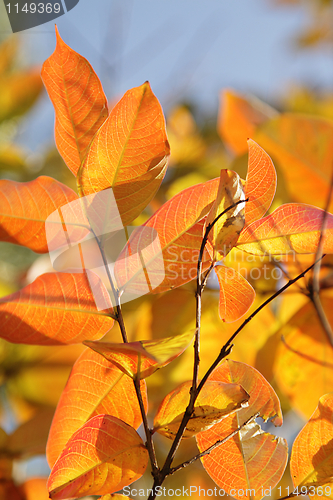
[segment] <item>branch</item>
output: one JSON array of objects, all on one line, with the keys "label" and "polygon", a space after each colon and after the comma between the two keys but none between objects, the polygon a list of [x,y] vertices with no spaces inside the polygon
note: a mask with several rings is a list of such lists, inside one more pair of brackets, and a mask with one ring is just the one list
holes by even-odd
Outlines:
[{"label": "branch", "polygon": [[[267,305],[277,297],[300,279],[315,266],[316,262],[315,262],[304,271],[298,275],[298,276],[291,280],[265,301],[247,318],[244,321],[240,326],[228,340],[221,350],[219,354],[216,359],[211,366],[207,371],[200,383],[198,387],[198,393],[199,393],[210,375],[213,371],[224,358],[229,355],[233,346],[232,343],[235,338],[252,319]],[[325,255],[319,258],[321,260]]]}]

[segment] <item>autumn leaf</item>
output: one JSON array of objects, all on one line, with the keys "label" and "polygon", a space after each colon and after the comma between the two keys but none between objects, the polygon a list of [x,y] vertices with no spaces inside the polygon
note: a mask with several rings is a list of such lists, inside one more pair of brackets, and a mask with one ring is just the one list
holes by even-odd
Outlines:
[{"label": "autumn leaf", "polygon": [[325,253],[333,253],[333,215],[329,214],[318,208],[309,205],[292,203],[280,206],[271,214],[266,217],[254,222],[243,230],[237,243],[237,248],[249,253],[257,255],[283,255],[295,253],[305,254],[310,253],[316,253],[318,246],[320,236],[325,220],[325,226],[322,251]]},{"label": "autumn leaf", "polygon": [[141,438],[132,427],[115,417],[107,415],[97,415],[91,419],[72,436],[52,470],[48,482],[48,487],[50,498],[56,500],[89,495],[101,495],[116,492],[141,477],[145,470],[148,462],[148,453]]},{"label": "autumn leaf", "polygon": [[[331,496],[333,484],[332,474],[333,460],[333,393],[322,396],[319,400],[318,405],[310,419],[300,432],[297,437],[293,445],[291,456],[290,467],[293,484],[301,490],[302,486],[307,488],[311,496],[315,493],[318,486],[321,486],[321,494],[318,492],[319,497],[323,495],[323,490],[325,491],[324,495]],[[330,485],[326,491],[325,485]]]},{"label": "autumn leaf", "polygon": [[[183,435],[184,438],[193,437],[198,433],[208,429],[228,415],[245,406],[250,397],[240,385],[213,381],[208,381],[204,386],[195,402],[194,411]],[[175,437],[189,402],[189,395],[192,382],[185,382],[169,393],[163,400],[154,419],[154,430],[171,439]]]},{"label": "autumn leaf", "polygon": [[[264,432],[256,422],[252,421],[244,426],[235,436],[222,445],[214,449],[210,454],[203,457],[202,462],[205,469],[218,486],[236,498],[261,499],[264,495],[263,490],[275,486],[281,478],[287,462],[287,445],[284,439],[274,437],[268,433]],[[279,401],[273,389],[260,373],[252,367],[243,363],[225,360],[214,371],[208,379],[227,383],[233,383],[241,385],[250,396],[249,406],[224,419],[219,423],[196,436],[197,443],[200,451],[204,451],[217,442],[228,436],[252,416],[258,413],[266,422],[269,418],[275,425],[282,425],[282,416]]]},{"label": "autumn leaf", "polygon": [[89,270],[89,282],[86,274],[54,273],[45,274],[37,278],[33,283],[10,295],[0,299],[0,318],[2,326],[1,337],[13,343],[23,343],[45,345],[53,345],[73,343],[78,343],[89,338],[99,339],[113,326],[113,320],[108,313],[97,309],[91,289],[91,283],[95,293],[100,292],[111,306],[110,300],[106,290],[99,278]]},{"label": "autumn leaf", "polygon": [[235,269],[220,265],[214,268],[220,285],[219,314],[222,321],[231,322],[235,321],[246,313],[252,304],[255,298],[255,291],[248,281],[239,273]]},{"label": "autumn leaf", "polygon": [[83,343],[103,356],[118,367],[124,373],[134,379],[138,376],[141,379],[148,377],[158,369],[165,366],[181,354],[190,344],[194,335],[193,331],[171,337],[154,340],[145,340],[121,344],[106,343],[100,342],[86,341]]},{"label": "autumn leaf", "polygon": [[[333,157],[333,122],[326,119],[298,114],[285,113],[271,120],[257,130],[254,138],[277,162],[283,172],[291,198],[298,202],[309,203],[323,208],[329,192]],[[333,211],[333,202],[328,209]]]},{"label": "autumn leaf", "polygon": [[[160,246],[157,252],[153,245],[147,252],[144,264],[151,281],[160,280],[161,266],[164,266],[164,278],[160,285],[153,289],[153,293],[158,293],[172,289],[195,278],[200,248],[203,234],[204,218],[208,213],[217,194],[219,179],[215,179],[186,189],[167,202],[144,224],[142,228],[150,228],[156,231],[159,238]],[[119,288],[126,293],[138,294],[147,288],[146,274],[143,269],[139,256],[142,251],[142,236],[144,229],[139,228],[132,233],[127,245],[115,263],[115,274]],[[204,252],[203,269],[209,265],[210,259],[208,252]]]},{"label": "autumn leaf", "polygon": [[[142,418],[134,387],[133,382],[127,377],[112,363],[90,349],[86,349],[75,363],[66,386],[59,401],[50,430],[46,453],[49,465],[53,466],[68,441],[77,430],[91,418],[103,413],[114,416],[135,428],[141,424]],[[145,382],[141,381],[141,391],[144,405],[147,409],[147,398]]]},{"label": "autumn leaf", "polygon": [[76,175],[81,164],[85,157],[92,139],[105,120],[108,116],[107,101],[100,82],[89,62],[64,43],[56,27],[57,44],[55,51],[44,63],[42,71],[42,78],[54,107],[56,116],[55,127],[55,138],[58,149],[69,169]]},{"label": "autumn leaf", "polygon": [[[282,393],[288,397],[292,406],[309,418],[313,412],[319,398],[331,390],[333,386],[333,364],[332,360],[333,350],[329,340],[321,325],[312,303],[309,301],[295,313],[281,329],[276,334],[278,344],[274,354],[273,367],[277,384]],[[333,324],[332,298],[328,296],[321,296],[322,305],[329,322]],[[265,350],[262,355],[267,356]],[[284,342],[280,341],[283,336]]]},{"label": "autumn leaf", "polygon": [[265,122],[276,114],[275,110],[266,104],[252,96],[248,97],[243,96],[230,89],[225,89],[220,94],[220,106],[217,127],[221,137],[237,156],[246,153],[247,149],[247,139],[253,136],[257,127]]},{"label": "autumn leaf", "polygon": [[124,226],[129,225],[144,209],[153,198],[161,183],[165,174],[167,165],[167,159],[170,152],[166,135],[164,117],[160,104],[151,90],[150,86],[148,82],[141,86],[129,90],[112,110],[108,118],[95,136],[86,158],[78,174],[78,184],[81,194],[86,196],[112,187],[121,218]]},{"label": "autumn leaf", "polygon": [[76,193],[66,186],[52,178],[44,176],[42,176],[32,181],[23,183],[7,180],[0,180],[0,240],[25,246],[39,253],[44,253],[48,252],[48,247],[45,230],[45,222],[48,216],[57,209],[66,204],[77,199]]},{"label": "autumn leaf", "polygon": [[246,183],[244,187],[245,197],[248,200],[245,205],[245,223],[247,225],[264,216],[271,205],[275,194],[277,181],[275,168],[271,159],[265,151],[257,144],[249,138],[248,143],[248,167]]}]

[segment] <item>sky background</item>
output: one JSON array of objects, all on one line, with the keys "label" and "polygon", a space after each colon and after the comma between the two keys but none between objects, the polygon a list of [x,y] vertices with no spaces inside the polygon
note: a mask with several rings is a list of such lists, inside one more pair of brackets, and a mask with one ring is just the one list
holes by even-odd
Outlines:
[{"label": "sky background", "polygon": [[[333,81],[333,58],[329,51],[298,51],[293,43],[296,35],[309,23],[308,12],[299,7],[277,6],[273,0],[174,0],[80,0],[79,4],[71,11],[56,20],[61,36],[68,45],[88,59],[101,79],[105,92],[109,99],[119,99],[126,90],[149,80],[166,113],[172,105],[185,99],[195,101],[206,114],[217,112],[219,90],[229,86],[241,92],[252,93],[273,104],[295,84],[304,83],[316,88],[332,87]],[[21,128],[18,140],[32,150],[36,150],[42,142],[53,140],[53,109],[45,94]],[[16,34],[21,40],[21,57],[24,64],[41,64],[55,49],[54,20],[44,25]],[[10,34],[10,27],[3,4],[0,3],[1,34]]]}]

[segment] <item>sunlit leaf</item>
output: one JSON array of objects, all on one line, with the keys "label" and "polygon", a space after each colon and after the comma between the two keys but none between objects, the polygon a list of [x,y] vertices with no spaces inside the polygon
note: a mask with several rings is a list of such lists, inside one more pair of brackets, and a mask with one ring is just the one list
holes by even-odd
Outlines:
[{"label": "sunlit leaf", "polygon": [[[199,395],[195,403],[194,411],[183,435],[186,438],[195,436],[198,433],[208,429],[221,420],[226,416],[243,407],[250,397],[240,385],[213,381],[208,381],[204,386]],[[154,419],[154,430],[171,439],[175,437],[184,414],[189,402],[189,395],[192,382],[185,382],[169,393],[163,400]]]},{"label": "sunlit leaf", "polygon": [[[241,203],[229,210],[217,220],[209,234],[209,238],[214,250],[218,256],[225,257],[236,243],[245,223],[244,211],[245,203]],[[245,199],[242,181],[237,173],[229,170],[221,170],[218,192],[215,200],[207,216],[206,222],[206,226],[213,223],[217,217],[234,204]]]},{"label": "sunlit leaf", "polygon": [[109,494],[103,495],[103,496],[98,499],[100,500],[131,500],[130,497],[117,493],[113,494]]},{"label": "sunlit leaf", "polygon": [[286,204],[279,207],[271,214],[264,218],[254,222],[243,230],[237,243],[238,248],[249,253],[257,255],[282,255],[296,253],[305,254],[312,253],[316,253],[322,228],[325,220],[325,231],[323,241],[323,253],[333,253],[333,215],[329,214],[325,217],[325,212],[318,208],[309,205],[301,204]]},{"label": "sunlit leaf", "polygon": [[18,44],[18,39],[14,34],[1,42],[0,47],[0,76],[10,70],[13,63],[15,59],[15,56],[17,52]]},{"label": "sunlit leaf", "polygon": [[103,296],[105,301],[110,301],[107,291],[97,276],[91,273],[89,278],[84,274],[56,273],[48,273],[37,278],[33,283],[10,295],[0,299],[0,317],[2,328],[1,337],[14,343],[49,345],[55,345],[64,343],[77,343],[90,338],[100,339],[113,325],[113,318],[104,311],[99,311],[96,306],[94,297],[89,283],[93,283],[94,295],[99,291]]},{"label": "sunlit leaf", "polygon": [[317,407],[310,419],[298,435],[293,445],[291,456],[290,466],[291,474],[294,486],[303,487],[316,487],[321,486],[325,492],[325,485],[330,485],[327,489],[328,496],[331,496],[333,484],[332,472],[333,462],[333,393],[329,393],[321,397]]},{"label": "sunlit leaf", "polygon": [[[333,349],[316,313],[312,302],[308,303],[301,307],[277,333],[278,343],[274,358],[273,367],[275,378],[279,388],[289,399],[292,405],[299,411],[309,418],[313,412],[320,397],[331,390],[333,386]],[[323,296],[321,302],[329,322],[333,325],[333,317],[332,298]],[[285,342],[280,341],[282,335]]]},{"label": "sunlit leaf", "polygon": [[239,273],[234,269],[223,266],[217,266],[214,268],[217,275],[220,287],[219,314],[221,319],[227,322],[231,322],[235,321],[245,314],[253,303],[255,296],[255,291],[248,281]]},{"label": "sunlit leaf", "polygon": [[165,174],[167,165],[167,158],[170,152],[166,135],[164,117],[160,104],[151,90],[150,86],[148,82],[128,91],[113,109],[105,122],[96,135],[78,175],[78,182],[82,195],[88,195],[108,188],[112,188],[123,224],[128,225],[138,216],[153,198],[161,183]]},{"label": "sunlit leaf", "polygon": [[[297,114],[284,114],[268,122],[259,129],[253,138],[271,155],[276,163],[283,171],[289,192],[293,200],[312,204],[324,208],[329,191],[333,157],[333,122],[325,119]],[[333,202],[329,208],[333,211]]]},{"label": "sunlit leaf", "polygon": [[42,77],[50,98],[55,109],[56,118],[55,127],[55,138],[58,149],[69,169],[76,175],[81,163],[85,157],[92,138],[108,116],[107,101],[100,82],[89,62],[63,42],[56,27],[57,44],[55,51],[44,63],[42,71]]},{"label": "sunlit leaf", "polygon": [[0,122],[20,115],[24,113],[33,105],[40,94],[43,88],[42,82],[39,69],[30,69],[23,72],[17,72],[6,75],[0,76]]},{"label": "sunlit leaf", "polygon": [[249,153],[247,179],[244,187],[245,197],[248,200],[245,205],[245,222],[247,226],[254,221],[264,216],[271,204],[276,190],[276,172],[272,161],[265,151],[252,140],[250,139],[248,142]]},{"label": "sunlit leaf", "polygon": [[[142,269],[142,262],[140,258],[140,251],[142,254],[142,239],[143,229],[138,228],[131,236],[128,244],[117,260],[115,266],[115,275],[119,286],[127,293],[140,294],[147,293],[147,272],[151,283],[156,282],[160,283],[152,291],[156,293],[172,289],[196,278],[198,257],[203,235],[204,218],[208,213],[216,197],[219,183],[219,179],[215,179],[184,190],[164,204],[143,226],[143,228],[151,228],[156,231],[159,238],[160,247],[157,252],[153,244],[146,251],[144,260],[145,270]],[[203,257],[203,270],[209,265],[210,257],[206,250]],[[160,276],[164,269],[164,277],[161,283]]]},{"label": "sunlit leaf", "polygon": [[122,344],[105,343],[101,342],[85,341],[84,344],[99,353],[114,364],[124,373],[134,379],[138,374],[141,379],[148,377],[158,369],[168,364],[182,353],[190,344],[195,333],[191,331],[172,337],[154,340],[146,340]]},{"label": "sunlit leaf", "polygon": [[220,97],[221,102],[218,120],[218,132],[222,138],[233,151],[237,155],[241,155],[247,151],[247,139],[253,137],[256,127],[275,115],[276,111],[253,96],[244,97],[232,90],[226,89],[221,92]]},{"label": "sunlit leaf", "polygon": [[22,183],[6,180],[0,180],[0,240],[25,246],[30,248],[36,252],[43,253],[48,252],[48,248],[45,231],[45,222],[48,216],[55,210],[61,206],[77,199],[76,193],[66,186],[50,177],[42,176],[32,181]]},{"label": "sunlit leaf", "polygon": [[[52,467],[71,436],[92,417],[104,413],[114,416],[135,428],[141,424],[142,420],[140,410],[132,380],[124,375],[116,366],[88,348],[82,354],[74,365],[68,381],[59,401],[50,430],[47,446],[47,458],[50,466]],[[145,382],[141,381],[141,392],[145,407],[147,407],[147,399]]]},{"label": "sunlit leaf", "polygon": [[[213,450],[210,454],[203,457],[202,461],[205,469],[218,486],[236,498],[260,499],[265,495],[264,490],[275,486],[282,476],[287,462],[287,445],[285,441],[261,430],[260,426],[255,422],[251,421],[238,433],[224,444]],[[235,383],[241,385],[250,396],[249,406],[224,419],[206,431],[199,433],[196,437],[200,451],[204,451],[219,440],[223,439],[229,435],[252,416],[258,413],[265,421],[269,419],[276,425],[282,425],[282,416],[279,401],[273,389],[260,373],[250,366],[243,363],[226,360],[215,370],[209,379],[227,383]]]},{"label": "sunlit leaf", "polygon": [[48,482],[48,488],[51,499],[55,500],[87,495],[112,493],[117,491],[141,477],[145,470],[148,462],[148,453],[141,438],[132,427],[115,417],[107,415],[99,415],[92,418],[72,436],[52,470]]}]

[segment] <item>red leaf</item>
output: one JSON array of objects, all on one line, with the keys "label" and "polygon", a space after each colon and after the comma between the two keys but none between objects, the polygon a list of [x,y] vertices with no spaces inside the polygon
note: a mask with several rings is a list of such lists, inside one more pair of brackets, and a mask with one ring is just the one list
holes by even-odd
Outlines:
[{"label": "red leaf", "polygon": [[[48,273],[39,277],[31,284],[19,291],[0,299],[0,318],[2,326],[1,337],[13,343],[37,344],[42,345],[53,345],[82,342],[83,340],[100,338],[113,326],[113,319],[105,312],[98,312],[87,276],[83,274],[55,273]],[[93,284],[94,294],[98,291],[110,302],[107,292],[97,276],[91,273],[89,279]]]},{"label": "red leaf", "polygon": [[55,130],[55,139],[59,151],[70,170],[76,175],[81,163],[85,157],[92,138],[108,116],[107,101],[100,82],[89,62],[64,43],[56,29],[57,44],[55,51],[44,63],[42,71],[42,77],[50,98],[54,106],[56,115]]}]

